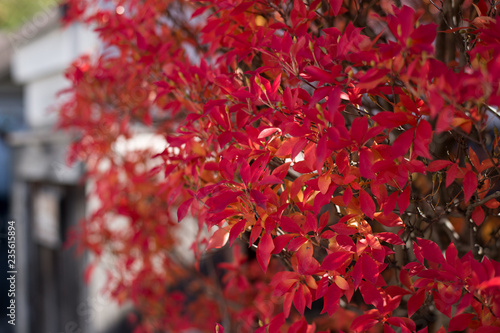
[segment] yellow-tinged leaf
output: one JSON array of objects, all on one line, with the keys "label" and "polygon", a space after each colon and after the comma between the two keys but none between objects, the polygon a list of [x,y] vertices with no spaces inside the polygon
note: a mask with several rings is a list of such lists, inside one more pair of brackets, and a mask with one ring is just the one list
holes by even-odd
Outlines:
[{"label": "yellow-tinged leaf", "polygon": [[220,248],[224,246],[226,244],[229,237],[229,232],[222,228],[220,229],[219,229],[214,233],[210,239],[206,250],[208,250],[214,248]]},{"label": "yellow-tinged leaf", "polygon": [[304,277],[307,285],[310,289],[317,289],[318,287],[317,283],[313,276],[312,275],[308,275]]},{"label": "yellow-tinged leaf", "polygon": [[331,183],[331,178],[329,174],[322,174],[318,179],[318,186],[322,194],[326,194],[328,190]]},{"label": "yellow-tinged leaf", "polygon": [[255,18],[255,22],[257,26],[265,26],[267,21],[266,20],[263,16],[259,15]]},{"label": "yellow-tinged leaf", "polygon": [[348,283],[342,276],[338,275],[334,277],[334,281],[339,288],[343,290],[347,290],[349,289],[349,285]]}]

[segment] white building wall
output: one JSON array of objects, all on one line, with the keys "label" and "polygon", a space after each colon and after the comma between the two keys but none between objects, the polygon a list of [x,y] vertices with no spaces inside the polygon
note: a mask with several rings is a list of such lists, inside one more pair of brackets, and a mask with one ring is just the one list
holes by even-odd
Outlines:
[{"label": "white building wall", "polygon": [[[78,24],[63,28],[57,24],[56,17],[49,16],[53,21],[44,26],[31,23],[31,29],[39,29],[28,34],[21,29],[19,33],[11,36],[10,40],[13,45],[13,52],[11,60],[11,74],[14,81],[23,86],[24,118],[28,129],[11,135],[11,143],[16,147],[17,153],[16,165],[17,177],[14,186],[14,215],[20,222],[20,233],[17,240],[19,248],[29,249],[33,240],[26,230],[31,227],[30,219],[37,218],[24,214],[29,203],[29,185],[34,181],[41,183],[74,184],[78,182],[79,172],[68,172],[63,165],[65,156],[60,156],[59,151],[64,151],[64,146],[70,143],[70,138],[60,133],[54,133],[53,125],[57,122],[58,92],[68,87],[70,83],[64,78],[64,73],[71,63],[83,54],[96,54],[100,46],[97,36],[87,27]],[[100,293],[103,277],[92,280],[92,285],[80,297],[81,290],[75,290],[75,296],[83,300],[75,310],[77,317],[72,319],[84,325],[78,328],[82,332],[94,333],[103,331],[110,321],[118,317],[122,313]],[[16,333],[30,332],[29,319],[29,282],[27,278],[19,278],[19,326],[16,326]],[[27,268],[30,263],[30,257],[20,258],[20,264]],[[92,317],[87,316],[84,306],[95,310]],[[27,38],[33,34],[32,40]],[[29,251],[19,251],[27,254]],[[74,322],[68,322],[69,326]]]},{"label": "white building wall", "polygon": [[69,83],[60,72],[46,77],[42,77],[38,79],[25,84],[25,120],[28,125],[33,128],[40,127],[47,127],[56,123],[58,115],[55,103],[56,103],[56,94],[69,86]]}]

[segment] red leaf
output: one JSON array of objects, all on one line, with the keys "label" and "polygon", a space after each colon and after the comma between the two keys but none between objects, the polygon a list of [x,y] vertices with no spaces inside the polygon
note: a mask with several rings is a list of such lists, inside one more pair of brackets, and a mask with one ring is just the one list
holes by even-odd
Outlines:
[{"label": "red leaf", "polygon": [[448,331],[462,331],[466,329],[470,323],[475,314],[469,313],[464,313],[455,316],[450,320],[449,324]]},{"label": "red leaf", "polygon": [[268,136],[274,135],[277,131],[280,132],[282,131],[280,129],[275,127],[270,127],[272,128],[268,128],[261,131],[258,137],[258,139],[260,139],[264,138]]},{"label": "red leaf", "polygon": [[411,278],[407,270],[405,269],[401,269],[399,275],[399,279],[403,286],[404,286],[410,290],[413,291],[414,289],[413,287]]},{"label": "red leaf", "polygon": [[284,314],[287,319],[290,313],[292,302],[293,302],[294,294],[293,292],[290,292],[285,294],[283,305],[283,312]]},{"label": "red leaf", "polygon": [[403,330],[403,332],[414,332],[416,327],[415,323],[410,319],[409,318],[401,317],[389,317],[387,320],[388,323],[394,326],[395,326],[408,329],[406,330],[408,331]]},{"label": "red leaf", "polygon": [[408,118],[404,112],[398,112],[396,113],[388,111],[383,111],[378,113],[374,116],[371,118],[375,121],[380,125],[387,128],[393,128],[401,126],[407,124],[408,120]]},{"label": "red leaf", "polygon": [[394,158],[396,158],[405,155],[408,151],[413,141],[414,134],[415,130],[414,129],[410,129],[400,134],[393,143],[392,146],[392,154]]},{"label": "red leaf", "polygon": [[422,253],[425,259],[426,259],[431,262],[437,262],[435,263],[445,264],[446,262],[441,250],[437,244],[429,240],[420,238],[417,238],[418,242],[418,243],[422,249]]},{"label": "red leaf", "polygon": [[297,144],[293,146],[291,153],[291,159],[294,160],[301,151],[303,151],[306,146],[308,142],[308,139],[306,138],[301,138],[297,143]]},{"label": "red leaf", "polygon": [[220,228],[216,231],[215,232],[210,239],[207,247],[207,251],[213,248],[220,248],[224,246],[228,240],[229,234],[225,229]]},{"label": "red leaf", "polygon": [[500,332],[500,328],[497,326],[492,326],[486,325],[480,327],[473,332],[478,333],[498,333]]},{"label": "red leaf", "polygon": [[326,194],[327,193],[330,186],[332,180],[330,176],[330,174],[324,174],[318,177],[318,186],[322,194]]},{"label": "red leaf", "polygon": [[328,288],[327,292],[324,296],[324,305],[323,309],[321,313],[323,313],[327,312],[329,316],[333,315],[337,310],[339,308],[340,298],[342,294],[342,292],[340,288],[338,288],[336,284],[331,284]]},{"label": "red leaf", "polygon": [[286,234],[282,235],[275,237],[273,241],[274,243],[275,249],[273,250],[273,254],[277,254],[281,252],[285,246],[289,243],[292,238],[296,237],[296,235],[292,234]]},{"label": "red leaf", "polygon": [[271,254],[274,249],[274,245],[273,240],[271,235],[267,233],[264,233],[261,238],[257,249],[257,260],[259,264],[264,272],[267,271],[268,264],[269,264]]},{"label": "red leaf", "polygon": [[274,155],[277,157],[284,158],[288,156],[289,155],[291,155],[293,147],[299,142],[300,138],[301,137],[293,137],[291,138],[290,138],[285,141],[283,141],[281,145]]},{"label": "red leaf", "polygon": [[240,169],[240,176],[244,184],[248,187],[251,181],[251,170],[249,164],[245,161],[243,161],[243,162]]},{"label": "red leaf", "polygon": [[211,212],[215,213],[219,212],[227,208],[228,205],[236,201],[237,201],[238,196],[242,193],[239,191],[235,192],[228,190],[210,198],[206,201],[207,206],[211,207]]},{"label": "red leaf", "polygon": [[231,15],[233,15],[235,16],[245,12],[248,8],[252,6],[252,2],[243,2],[237,6],[231,11]]},{"label": "red leaf", "polygon": [[326,273],[317,284],[316,295],[316,299],[319,299],[323,297],[326,293],[328,289],[329,283],[329,277]]},{"label": "red leaf", "polygon": [[481,164],[477,155],[473,149],[471,148],[473,147],[469,147],[469,157],[471,161],[471,162],[475,169],[480,171],[481,169]]},{"label": "red leaf", "polygon": [[424,259],[422,251],[422,249],[414,240],[413,243],[413,251],[417,260],[422,264],[424,263]]},{"label": "red leaf", "polygon": [[407,208],[409,204],[411,191],[411,186],[408,185],[403,192],[399,195],[398,200],[397,200],[400,212],[402,215]]},{"label": "red leaf", "polygon": [[392,227],[403,226],[403,223],[401,217],[394,213],[385,214],[384,212],[378,212],[374,214],[374,216],[375,220],[384,225],[388,227]]},{"label": "red leaf", "polygon": [[306,218],[306,222],[304,227],[303,225],[303,232],[307,233],[311,231],[316,232],[317,232],[318,222],[317,223],[317,219],[314,214],[308,213],[307,212]]},{"label": "red leaf", "polygon": [[201,7],[195,10],[191,16],[191,20],[192,19],[198,16],[203,14],[208,8],[211,8],[208,6],[204,6],[202,7]]},{"label": "red leaf", "polygon": [[343,194],[343,201],[346,207],[349,204],[352,198],[353,194],[352,190],[350,186],[347,186]]},{"label": "red leaf", "polygon": [[344,264],[350,259],[352,258],[352,253],[348,252],[343,252],[337,251],[332,253],[325,257],[321,266],[321,268],[326,270],[333,271],[337,270],[339,268]]},{"label": "red leaf", "polygon": [[305,237],[302,236],[298,237],[297,237],[290,241],[290,242],[288,245],[288,250],[292,252],[297,251],[304,243],[308,241],[309,240]]},{"label": "red leaf", "polygon": [[457,164],[453,164],[449,169],[446,174],[446,187],[448,187],[453,183],[456,178],[458,171],[458,166]]},{"label": "red leaf", "polygon": [[386,215],[390,214],[395,208],[396,207],[397,199],[399,195],[399,192],[395,191],[384,201],[383,206],[383,213]]},{"label": "red leaf", "polygon": [[329,211],[325,211],[320,217],[318,224],[317,231],[320,232],[324,230],[324,229],[327,225],[329,221],[330,217]]},{"label": "red leaf", "polygon": [[337,155],[335,159],[335,163],[340,173],[344,173],[345,169],[349,167],[349,159],[345,150],[341,150]]},{"label": "red leaf", "polygon": [[269,325],[269,332],[279,332],[279,328],[283,325],[285,321],[285,317],[283,313],[280,313],[274,317],[271,321]]},{"label": "red leaf", "polygon": [[355,289],[358,288],[362,280],[362,266],[360,261],[358,260],[355,265],[353,270],[351,271],[351,275],[353,282],[354,287]]},{"label": "red leaf", "polygon": [[314,200],[313,208],[313,212],[317,215],[320,214],[321,209],[326,205],[331,202],[332,197],[333,193],[337,187],[335,184],[330,184],[328,191],[324,194],[320,193],[317,194]]},{"label": "red leaf", "polygon": [[251,197],[258,206],[264,209],[266,208],[266,203],[267,199],[265,195],[260,192],[256,190],[252,189],[250,192]]},{"label": "red leaf", "polygon": [[359,169],[362,177],[364,177],[368,179],[374,179],[375,175],[373,171],[372,172],[373,158],[373,153],[369,148],[363,147],[361,148],[359,159]]},{"label": "red leaf", "polygon": [[324,134],[319,140],[317,145],[316,148],[316,160],[314,165],[320,174],[323,168],[325,160],[326,160],[331,153],[331,149],[328,149],[327,144],[328,137]]},{"label": "red leaf", "polygon": [[300,248],[296,253],[297,262],[298,266],[297,272],[302,275],[306,275],[315,274],[319,268],[319,264],[313,256],[313,249],[309,242],[301,246]]},{"label": "red leaf", "polygon": [[411,317],[422,305],[425,300],[425,289],[420,289],[413,295],[412,295],[408,301],[407,305],[408,311],[408,317]]},{"label": "red leaf", "polygon": [[303,289],[304,287],[304,285],[300,284],[296,292],[295,293],[293,303],[300,315],[303,315],[304,313],[305,308],[306,304],[306,301]]},{"label": "red leaf", "polygon": [[452,164],[453,164],[453,162],[446,160],[435,160],[428,164],[427,171],[431,172],[435,172],[440,170]]},{"label": "red leaf", "polygon": [[343,0],[330,0],[330,5],[334,15],[336,16],[338,15],[343,3]]},{"label": "red leaf", "polygon": [[298,282],[298,274],[293,272],[287,271],[276,272],[270,284],[272,286],[275,288],[273,294],[276,297],[280,297],[284,295],[289,292],[294,285]]},{"label": "red leaf", "polygon": [[246,221],[245,219],[242,219],[234,225],[232,227],[230,231],[228,240],[230,247],[236,239],[243,231],[245,227]]},{"label": "red leaf", "polygon": [[377,280],[379,275],[379,265],[374,261],[372,257],[367,254],[363,254],[360,259],[362,266],[362,272],[365,279],[375,284]]},{"label": "red leaf", "polygon": [[476,190],[477,188],[478,183],[477,181],[477,177],[475,173],[471,171],[468,171],[465,175],[463,182],[464,196],[464,201],[468,203],[470,199]]},{"label": "red leaf", "polygon": [[[284,89],[283,96],[283,101],[286,107],[290,111],[294,109],[294,105],[295,105],[297,95],[293,96],[292,95],[291,90],[289,86],[288,86]],[[288,41],[292,42],[291,41],[290,35],[289,35],[286,31],[282,40],[282,45],[283,45]],[[299,92],[296,89],[295,92]]]},{"label": "red leaf", "polygon": [[[327,107],[328,105],[328,113],[329,119],[327,120],[331,123],[334,123],[334,115],[338,110],[341,100],[341,96],[342,90],[338,87],[334,87],[336,88],[332,89],[328,96]],[[342,0],[338,1],[342,2]]]},{"label": "red leaf", "polygon": [[355,332],[362,332],[367,331],[379,322],[377,318],[379,314],[373,313],[368,313],[359,316],[354,319],[351,325],[351,330]]},{"label": "red leaf", "polygon": [[280,220],[280,225],[284,232],[299,234],[303,233],[301,228],[294,220],[289,217],[285,216],[283,216]]},{"label": "red leaf", "polygon": [[500,287],[500,277],[495,277],[491,279],[482,283],[477,287],[480,289],[484,289],[492,287]]},{"label": "red leaf", "polygon": [[360,286],[359,288],[364,300],[366,304],[371,304],[375,306],[382,313],[384,304],[383,299],[378,289],[371,283],[364,281],[363,281]]},{"label": "red leaf", "polygon": [[[309,325],[304,317],[302,317],[302,318],[291,325],[290,326],[287,332],[288,333],[313,333],[315,330],[315,324]],[[295,0],[295,3],[294,5],[296,8],[297,0]]]},{"label": "red leaf", "polygon": [[231,132],[223,132],[222,134],[218,136],[219,147],[223,148],[226,144],[230,142],[233,137],[233,133]]},{"label": "red leaf", "polygon": [[337,286],[341,289],[345,291],[349,290],[351,288],[348,282],[342,276],[338,275],[337,274],[334,278],[334,281]]},{"label": "red leaf", "polygon": [[371,68],[365,73],[360,72],[359,78],[359,82],[357,88],[361,89],[365,89],[368,91],[378,86],[378,85],[387,81],[386,75],[389,71],[389,69]]},{"label": "red leaf", "polygon": [[367,216],[372,219],[374,218],[375,212],[376,209],[375,204],[371,197],[365,190],[361,189],[360,190],[359,195],[360,207],[363,213]]},{"label": "red leaf", "polygon": [[305,75],[301,73],[301,76],[305,78],[307,80],[313,82],[313,81],[328,82],[333,81],[334,77],[333,79],[332,74],[324,70],[314,66],[308,66],[304,68]]},{"label": "red leaf", "polygon": [[390,244],[397,245],[403,245],[405,244],[401,239],[399,236],[390,232],[381,232],[376,234],[376,237],[383,241],[384,241]]},{"label": "red leaf", "polygon": [[454,266],[456,266],[457,265],[459,260],[458,256],[458,252],[453,242],[451,242],[446,251],[446,259],[449,265]]},{"label": "red leaf", "polygon": [[345,225],[347,224],[341,223],[337,223],[330,227],[334,230],[334,231],[340,235],[350,235],[354,234],[358,232],[358,230],[356,227],[350,226]]},{"label": "red leaf", "polygon": [[425,119],[421,119],[417,127],[415,132],[414,149],[414,153],[419,156],[426,158],[431,158],[429,151],[429,145],[432,140],[432,127]]},{"label": "red leaf", "polygon": [[434,304],[436,307],[436,309],[448,317],[451,318],[451,304],[448,304],[442,299],[441,294],[434,290],[433,289],[432,294],[434,300]]},{"label": "red leaf", "polygon": [[277,77],[275,79],[271,88],[271,95],[274,96],[278,90],[280,86],[281,82],[281,73],[279,73]]},{"label": "red leaf", "polygon": [[274,175],[270,175],[268,176],[264,176],[261,180],[256,183],[258,185],[271,185],[282,184],[282,179],[285,177],[281,178],[281,179]]},{"label": "red leaf", "polygon": [[352,139],[361,145],[364,143],[365,134],[367,133],[368,127],[368,122],[365,116],[360,118],[355,118],[351,126],[350,132]]},{"label": "red leaf", "polygon": [[478,226],[482,224],[485,218],[485,214],[484,211],[481,206],[476,206],[472,214],[472,218],[476,225]]},{"label": "red leaf", "polygon": [[288,173],[291,162],[287,162],[279,166],[275,169],[272,171],[272,175],[276,177],[280,180],[284,179]]},{"label": "red leaf", "polygon": [[138,31],[135,31],[136,35],[137,45],[140,50],[144,51],[148,49],[148,44],[146,40],[142,34]]},{"label": "red leaf", "polygon": [[192,202],[193,202],[194,198],[191,198],[184,202],[178,207],[177,214],[178,222],[181,222],[187,214]]},{"label": "red leaf", "polygon": [[389,326],[391,325],[385,324],[384,325],[384,333],[396,333],[396,331]]},{"label": "red leaf", "polygon": [[481,165],[479,169],[479,172],[482,172],[494,166],[493,162],[489,159],[486,159],[481,162]]},{"label": "red leaf", "polygon": [[438,117],[438,119],[435,130],[438,134],[442,132],[447,131],[450,129],[450,123],[452,122],[453,116],[454,111],[449,107],[445,107],[439,112]]},{"label": "red leaf", "polygon": [[487,208],[494,209],[499,207],[500,205],[500,201],[499,203],[496,199],[492,199],[490,200],[484,204]]}]

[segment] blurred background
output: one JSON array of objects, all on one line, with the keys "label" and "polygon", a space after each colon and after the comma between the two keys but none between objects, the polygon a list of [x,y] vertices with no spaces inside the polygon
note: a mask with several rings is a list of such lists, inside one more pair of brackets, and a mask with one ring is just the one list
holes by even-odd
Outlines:
[{"label": "blurred background", "polygon": [[[132,332],[126,318],[132,309],[126,306],[120,308],[110,303],[102,290],[103,274],[96,270],[89,285],[83,281],[86,263],[92,259],[85,255],[77,256],[74,250],[63,248],[67,238],[67,231],[83,217],[89,209],[86,198],[86,185],[81,182],[82,165],[68,167],[65,162],[67,149],[72,139],[71,134],[54,131],[54,126],[57,120],[57,92],[69,86],[64,77],[64,71],[80,54],[98,52],[99,44],[95,35],[86,27],[76,24],[63,28],[60,22],[66,11],[56,0],[0,0],[0,272],[1,308],[0,333],[43,333]],[[15,221],[16,233],[16,301],[15,326],[8,324],[7,309],[9,304],[7,277],[7,221]]]}]

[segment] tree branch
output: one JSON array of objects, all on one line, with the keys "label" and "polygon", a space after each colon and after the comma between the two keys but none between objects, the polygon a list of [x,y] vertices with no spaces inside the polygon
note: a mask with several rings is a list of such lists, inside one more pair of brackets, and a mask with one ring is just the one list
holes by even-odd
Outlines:
[{"label": "tree branch", "polygon": [[471,229],[470,236],[470,242],[471,250],[473,254],[475,259],[478,259],[478,252],[475,246],[476,233],[473,228],[475,228],[474,223],[471,218],[473,211],[475,208],[484,204],[492,199],[499,198],[500,196],[500,191],[496,191],[496,192],[485,197],[483,199],[470,204],[467,209],[466,212],[466,220],[469,224]]}]

